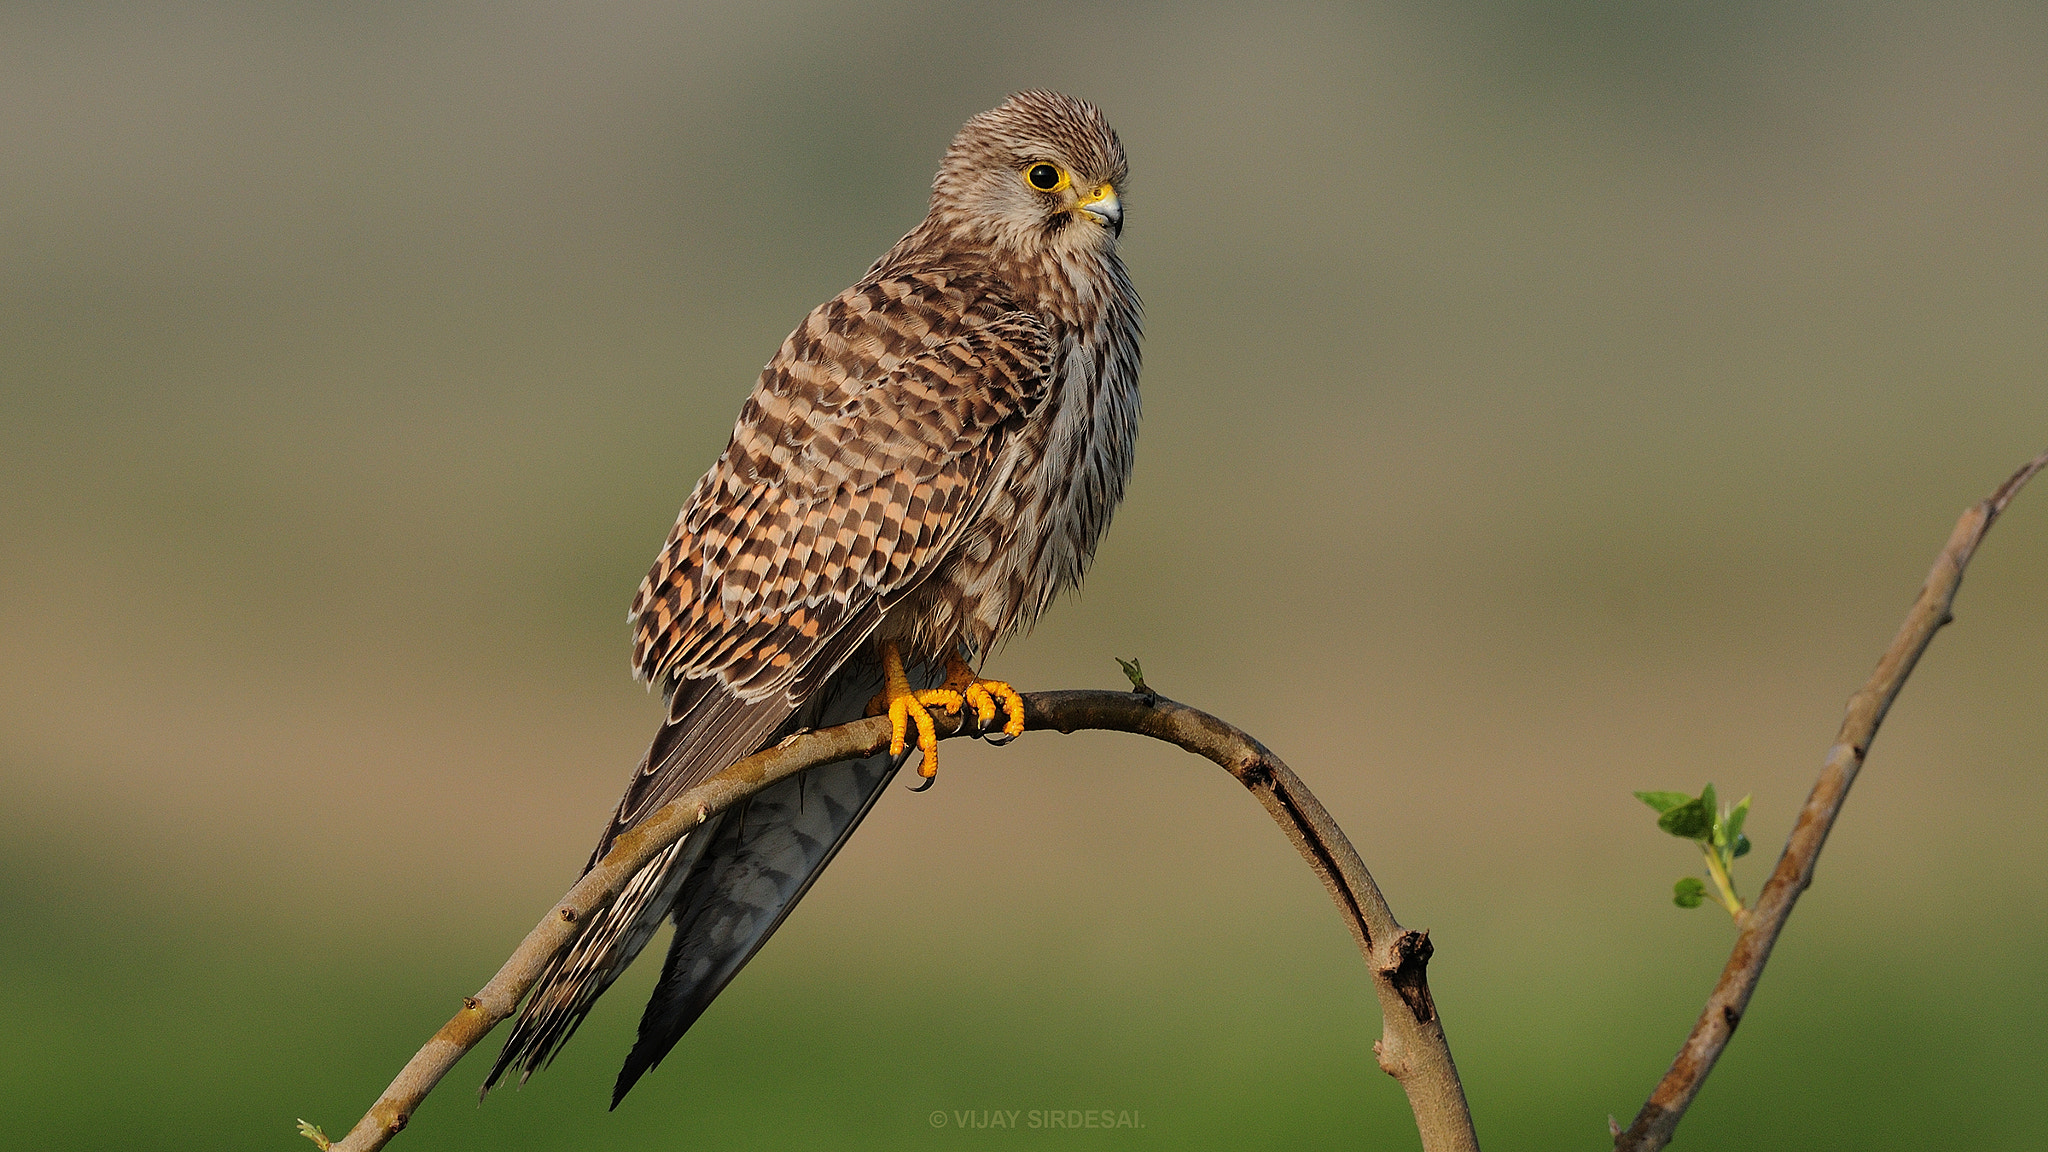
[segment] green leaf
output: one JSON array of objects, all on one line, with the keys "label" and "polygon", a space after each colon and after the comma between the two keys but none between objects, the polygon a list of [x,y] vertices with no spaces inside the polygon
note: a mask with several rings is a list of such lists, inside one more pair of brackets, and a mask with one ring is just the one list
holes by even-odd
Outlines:
[{"label": "green leaf", "polygon": [[1735,858],[1739,858],[1749,853],[1752,847],[1751,841],[1746,835],[1738,833],[1735,840],[1735,844],[1732,855]]},{"label": "green leaf", "polygon": [[1714,824],[1714,815],[1711,798],[1711,785],[1705,793],[1665,812],[1658,820],[1658,826],[1669,834],[1685,839],[1705,841],[1711,836]]},{"label": "green leaf", "polygon": [[1693,797],[1688,793],[1665,791],[1636,791],[1634,795],[1661,814],[1691,801]]},{"label": "green leaf", "polygon": [[1696,877],[1685,877],[1676,882],[1673,889],[1674,894],[1673,903],[1680,908],[1698,908],[1705,898],[1705,883]]},{"label": "green leaf", "polygon": [[1136,658],[1126,661],[1121,658],[1113,657],[1133,686],[1133,691],[1144,692],[1149,691],[1145,683],[1140,660]]}]

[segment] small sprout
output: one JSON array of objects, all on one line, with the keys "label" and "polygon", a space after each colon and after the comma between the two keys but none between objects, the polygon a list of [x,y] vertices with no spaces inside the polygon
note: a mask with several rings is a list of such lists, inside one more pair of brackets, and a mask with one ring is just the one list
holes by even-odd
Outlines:
[{"label": "small sprout", "polygon": [[1153,695],[1153,690],[1145,683],[1141,663],[1137,658],[1127,661],[1120,658],[1113,657],[1131,683],[1135,692],[1149,696]]},{"label": "small sprout", "polygon": [[1747,911],[1736,892],[1729,870],[1734,860],[1750,852],[1751,843],[1742,830],[1752,801],[1747,795],[1730,809],[1720,808],[1713,785],[1707,783],[1697,797],[1682,792],[1638,791],[1636,797],[1658,812],[1658,826],[1670,835],[1699,843],[1714,889],[1711,893],[1704,882],[1691,876],[1680,880],[1674,885],[1674,903],[1681,908],[1698,908],[1710,895],[1739,922]]},{"label": "small sprout", "polygon": [[297,1123],[298,1132],[312,1142],[322,1152],[327,1152],[332,1147],[331,1142],[319,1126],[298,1118]]},{"label": "small sprout", "polygon": [[1731,859],[1745,855],[1751,850],[1751,844],[1747,836],[1743,834],[1743,827],[1750,807],[1751,797],[1745,796],[1729,813],[1725,820],[1725,831],[1732,850]]}]

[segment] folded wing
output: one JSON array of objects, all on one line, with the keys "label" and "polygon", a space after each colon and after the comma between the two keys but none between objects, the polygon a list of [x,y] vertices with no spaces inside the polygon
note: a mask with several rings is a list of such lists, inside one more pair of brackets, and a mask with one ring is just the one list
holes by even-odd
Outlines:
[{"label": "folded wing", "polygon": [[[856,719],[871,656],[862,647],[892,606],[933,572],[980,509],[1003,445],[1044,396],[1053,362],[1053,339],[1038,319],[1014,310],[979,280],[926,273],[860,283],[814,312],[771,360],[717,464],[700,480],[633,605],[635,672],[668,692],[670,711],[592,855],[593,865],[621,832],[710,775],[795,728]],[[485,1092],[516,1064],[523,1079],[547,1062],[672,911],[680,930],[617,1095],[659,1059],[779,924],[879,794],[888,768],[863,761],[812,770],[694,833],[642,869],[614,902],[595,913],[537,983],[483,1087]]]}]

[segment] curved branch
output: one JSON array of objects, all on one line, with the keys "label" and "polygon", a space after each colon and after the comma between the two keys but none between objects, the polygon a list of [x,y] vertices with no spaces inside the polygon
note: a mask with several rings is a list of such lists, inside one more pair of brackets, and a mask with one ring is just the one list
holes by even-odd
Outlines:
[{"label": "curved branch", "polygon": [[1735,946],[1696,1024],[1668,1070],[1628,1129],[1615,1135],[1616,1152],[1653,1152],[1666,1146],[1740,1022],[1777,939],[1800,894],[1810,885],[1819,855],[1886,713],[1936,632],[1953,619],[1950,610],[1967,565],[1994,521],[2026,481],[2048,466],[2046,451],[2011,475],[1995,492],[1963,513],[1898,632],[1864,686],[1851,698],[1835,743],[1828,750],[1820,776],[1800,812],[1783,853],[1755,904],[1744,913]]},{"label": "curved branch", "polygon": [[[1125,731],[1169,742],[1219,764],[1257,797],[1329,890],[1370,968],[1384,1016],[1383,1036],[1374,1046],[1381,1067],[1400,1082],[1410,1100],[1426,1152],[1477,1152],[1467,1104],[1425,976],[1432,949],[1426,934],[1401,928],[1347,837],[1289,767],[1254,738],[1218,718],[1144,691],[1137,692],[1069,691],[1025,694],[1026,729],[1070,732],[1086,729]],[[308,1124],[301,1127],[322,1147],[344,1152],[370,1152],[387,1144],[448,1071],[516,1008],[554,954],[575,937],[577,922],[613,898],[642,865],[708,818],[773,783],[810,767],[875,754],[889,744],[888,720],[878,717],[799,736],[741,761],[680,796],[619,837],[606,855],[551,909],[489,982],[419,1050],[345,1139],[329,1144]]]}]

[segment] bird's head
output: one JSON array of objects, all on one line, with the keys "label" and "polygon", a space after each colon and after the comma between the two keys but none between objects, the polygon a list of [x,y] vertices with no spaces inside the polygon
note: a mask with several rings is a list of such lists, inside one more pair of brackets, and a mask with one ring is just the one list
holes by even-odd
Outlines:
[{"label": "bird's head", "polygon": [[1092,104],[1051,91],[1033,90],[1012,95],[1003,105],[968,119],[950,146],[934,183],[930,221],[945,231],[980,246],[1027,256],[1114,248],[1124,219],[1119,195],[1128,175],[1124,148],[1102,113]]}]

